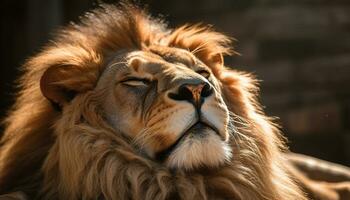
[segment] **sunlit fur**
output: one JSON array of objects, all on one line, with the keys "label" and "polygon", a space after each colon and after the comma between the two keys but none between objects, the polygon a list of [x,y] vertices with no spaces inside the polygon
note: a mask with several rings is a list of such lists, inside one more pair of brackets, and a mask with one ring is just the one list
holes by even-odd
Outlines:
[{"label": "sunlit fur", "polygon": [[[132,6],[124,4],[119,6],[105,6],[87,14],[80,24],[70,26],[59,33],[55,40],[40,53],[26,63],[23,77],[19,81],[21,86],[15,105],[6,120],[6,128],[2,143],[0,159],[0,193],[20,190],[32,197],[47,199],[207,199],[277,199],[306,199],[301,191],[290,177],[287,171],[282,153],[285,149],[280,133],[271,121],[264,115],[256,101],[257,89],[255,79],[251,75],[224,67],[222,56],[231,54],[230,39],[206,26],[186,25],[176,29],[169,29],[160,21],[149,17],[142,11]],[[136,147],[139,143],[131,138],[137,137],[121,133],[118,127],[113,127],[112,113],[103,108],[107,100],[103,90],[104,74],[113,54],[123,55],[123,51],[130,52],[149,52],[151,46],[160,46],[181,49],[192,54],[210,68],[217,81],[218,91],[229,111],[230,119],[226,127],[230,134],[227,145],[219,135],[211,134],[207,139],[211,146],[222,149],[208,156],[224,158],[221,153],[230,153],[229,159],[224,161],[210,161],[200,157],[198,163],[208,164],[208,168],[188,171],[180,167],[193,164],[180,159],[187,154],[187,144],[175,151],[168,160],[168,165],[179,168],[174,170],[165,164],[152,159],[152,151],[157,147],[153,146],[146,155]],[[55,87],[74,92],[75,96],[68,102],[60,104],[62,111],[56,111],[48,100],[41,93],[39,82],[43,75],[49,68],[54,70]],[[205,150],[203,145],[198,143],[207,141],[196,140],[199,152],[190,152],[193,158]],[[113,113],[122,119],[128,119],[128,113]],[[158,109],[168,109],[159,101]],[[209,162],[222,163],[214,168]],[[121,100],[127,101],[129,96],[121,96]],[[170,124],[168,129],[172,131],[174,124]],[[130,121],[125,121],[131,129]],[[56,96],[61,100],[63,96]],[[210,112],[210,108],[205,109]]]}]

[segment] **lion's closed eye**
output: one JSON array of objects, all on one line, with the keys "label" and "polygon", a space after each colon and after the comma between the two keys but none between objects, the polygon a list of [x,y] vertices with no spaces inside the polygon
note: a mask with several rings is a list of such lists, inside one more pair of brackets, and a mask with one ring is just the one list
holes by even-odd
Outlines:
[{"label": "lion's closed eye", "polygon": [[196,72],[207,79],[210,77],[210,72],[206,70],[203,69],[201,70],[196,71]]},{"label": "lion's closed eye", "polygon": [[128,78],[120,82],[121,83],[124,85],[136,87],[140,87],[144,86],[145,87],[149,85],[150,84],[150,80],[145,79],[143,78],[132,77]]}]

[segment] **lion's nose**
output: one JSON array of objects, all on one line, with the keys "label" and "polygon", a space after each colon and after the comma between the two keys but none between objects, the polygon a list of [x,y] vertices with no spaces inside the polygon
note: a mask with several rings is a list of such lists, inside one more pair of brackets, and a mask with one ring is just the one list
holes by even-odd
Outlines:
[{"label": "lion's nose", "polygon": [[210,96],[213,92],[213,88],[211,87],[209,83],[203,82],[202,83],[196,84],[183,84],[179,87],[177,92],[175,93],[169,93],[169,98],[180,101],[185,100],[190,102],[194,104],[195,106],[200,107],[206,97]]}]

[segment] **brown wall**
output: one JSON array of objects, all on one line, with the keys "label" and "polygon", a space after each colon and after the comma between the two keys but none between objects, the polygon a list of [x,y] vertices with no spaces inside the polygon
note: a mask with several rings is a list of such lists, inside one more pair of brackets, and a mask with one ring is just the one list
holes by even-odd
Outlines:
[{"label": "brown wall", "polygon": [[[187,22],[201,22],[213,24],[215,28],[237,39],[235,47],[242,55],[226,59],[226,64],[232,67],[255,73],[261,81],[261,101],[265,106],[266,112],[270,115],[279,116],[284,131],[290,140],[290,145],[292,150],[316,156],[328,160],[350,165],[350,0],[296,0],[292,1],[282,0],[148,0],[149,8],[156,16],[160,13],[174,26]],[[76,20],[84,11],[96,6],[93,0],[1,0],[1,38],[0,98],[0,109],[3,114],[11,102],[14,78],[18,72],[18,67],[23,63],[25,58],[36,53],[49,37],[49,33],[60,26],[66,24],[71,20]]]}]

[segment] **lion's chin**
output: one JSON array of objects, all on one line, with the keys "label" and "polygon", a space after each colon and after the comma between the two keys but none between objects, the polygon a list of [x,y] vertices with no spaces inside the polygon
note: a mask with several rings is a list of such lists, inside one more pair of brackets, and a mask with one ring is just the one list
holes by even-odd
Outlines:
[{"label": "lion's chin", "polygon": [[218,167],[231,159],[232,154],[231,151],[231,147],[224,141],[220,137],[214,130],[208,128],[202,131],[201,134],[190,134],[186,135],[173,151],[170,153],[165,162],[168,167],[174,169],[179,169],[192,170],[197,169],[203,167],[210,168],[214,168]]}]

